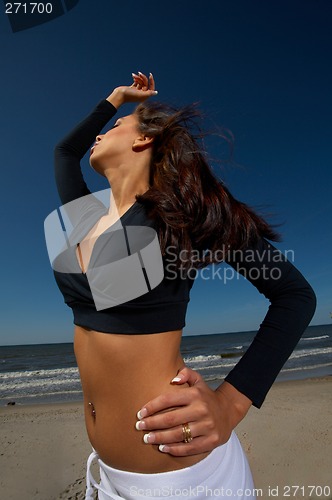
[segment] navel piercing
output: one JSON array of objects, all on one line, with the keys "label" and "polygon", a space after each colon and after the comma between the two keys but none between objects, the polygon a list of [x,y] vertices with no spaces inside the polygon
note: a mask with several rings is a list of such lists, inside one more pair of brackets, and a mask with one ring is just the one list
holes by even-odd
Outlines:
[{"label": "navel piercing", "polygon": [[96,416],[96,413],[93,403],[89,402],[88,405],[91,406],[91,413],[93,418],[97,417]]}]

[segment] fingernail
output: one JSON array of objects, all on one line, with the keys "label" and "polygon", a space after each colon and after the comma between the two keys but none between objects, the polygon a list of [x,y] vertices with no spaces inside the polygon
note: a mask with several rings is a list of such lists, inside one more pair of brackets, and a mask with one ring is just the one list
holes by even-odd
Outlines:
[{"label": "fingernail", "polygon": [[146,415],[147,417],[147,409],[145,408],[143,408],[137,412],[137,418],[140,420],[144,418]]},{"label": "fingernail", "polygon": [[169,451],[169,448],[165,445],[161,444],[160,446],[159,444],[159,451],[160,451],[165,453]]},{"label": "fingernail", "polygon": [[143,74],[139,71],[138,70],[138,74],[143,76]]},{"label": "fingernail", "polygon": [[144,430],[146,427],[146,425],[144,421],[140,421],[136,422],[135,426],[137,430]]},{"label": "fingernail", "polygon": [[153,77],[153,75],[150,71],[149,76],[152,77]]},{"label": "fingernail", "polygon": [[149,432],[151,433],[144,434],[143,439],[144,443],[149,444],[151,444],[155,442],[155,434],[153,432]]},{"label": "fingernail", "polygon": [[157,93],[158,95],[158,91],[154,91],[155,96]]},{"label": "fingernail", "polygon": [[171,382],[180,382],[183,378],[184,377],[180,375],[180,376],[178,375],[172,379]]},{"label": "fingernail", "polygon": [[132,73],[132,77],[135,77],[137,75],[134,73]]}]

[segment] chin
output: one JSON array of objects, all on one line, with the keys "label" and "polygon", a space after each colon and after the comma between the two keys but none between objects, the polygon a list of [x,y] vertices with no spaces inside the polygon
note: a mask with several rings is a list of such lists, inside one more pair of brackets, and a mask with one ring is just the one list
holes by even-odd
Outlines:
[{"label": "chin", "polygon": [[104,171],[95,159],[93,159],[93,155],[92,154],[89,161],[90,165],[95,172],[104,177],[105,177]]}]

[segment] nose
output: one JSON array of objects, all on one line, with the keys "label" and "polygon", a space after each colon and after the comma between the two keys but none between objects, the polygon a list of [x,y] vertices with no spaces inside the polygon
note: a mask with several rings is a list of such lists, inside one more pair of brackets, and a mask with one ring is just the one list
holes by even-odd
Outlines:
[{"label": "nose", "polygon": [[101,141],[102,137],[102,135],[98,135],[97,137],[96,135],[96,143],[99,143]]}]

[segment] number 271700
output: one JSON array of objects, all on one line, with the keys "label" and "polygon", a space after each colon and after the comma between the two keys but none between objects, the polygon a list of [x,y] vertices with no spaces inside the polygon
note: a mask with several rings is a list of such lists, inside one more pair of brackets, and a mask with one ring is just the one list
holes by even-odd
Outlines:
[{"label": "number 271700", "polygon": [[53,6],[52,3],[45,3],[40,2],[36,3],[31,2],[29,3],[6,3],[5,6],[6,10],[5,11],[6,14],[15,14],[19,13],[30,14],[44,14],[44,13],[48,14],[52,13]]}]

